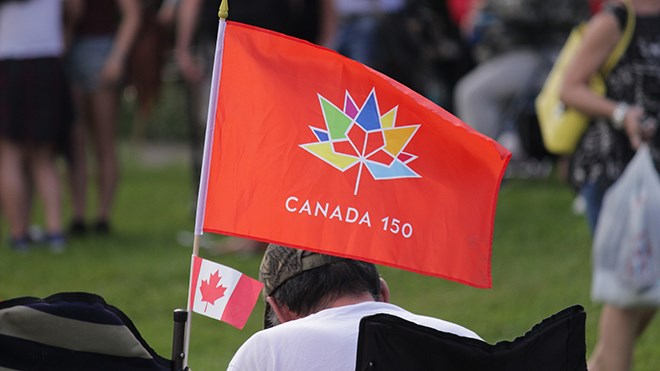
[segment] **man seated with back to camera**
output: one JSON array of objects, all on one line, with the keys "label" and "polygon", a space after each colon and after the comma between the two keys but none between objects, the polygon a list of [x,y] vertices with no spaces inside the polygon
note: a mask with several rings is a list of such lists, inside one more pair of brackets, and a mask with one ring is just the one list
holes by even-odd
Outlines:
[{"label": "man seated with back to camera", "polygon": [[263,292],[266,306],[265,329],[256,333],[243,344],[230,362],[228,370],[285,370],[290,371],[315,369],[332,370],[354,370],[356,361],[359,324],[363,317],[381,313],[390,314],[418,324],[465,337],[480,339],[478,335],[462,326],[439,319],[415,314],[389,303],[390,292],[386,283],[380,276],[374,264],[305,251],[272,244],[266,249],[260,268],[259,278],[264,284]]}]

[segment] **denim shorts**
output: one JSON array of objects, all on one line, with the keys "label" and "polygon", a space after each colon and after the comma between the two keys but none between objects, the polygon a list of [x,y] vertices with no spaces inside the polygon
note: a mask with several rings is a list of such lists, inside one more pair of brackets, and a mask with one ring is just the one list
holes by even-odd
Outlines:
[{"label": "denim shorts", "polygon": [[70,51],[68,58],[68,67],[71,80],[74,86],[82,87],[83,90],[89,92],[99,88],[100,74],[112,49],[113,43],[113,37],[107,36],[100,36],[98,37],[87,37],[81,38],[75,41]]}]

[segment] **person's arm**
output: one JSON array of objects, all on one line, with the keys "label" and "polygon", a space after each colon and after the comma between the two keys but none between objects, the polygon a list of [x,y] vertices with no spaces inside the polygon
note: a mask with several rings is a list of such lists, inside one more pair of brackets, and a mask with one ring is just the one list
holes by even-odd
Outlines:
[{"label": "person's arm", "polygon": [[175,48],[175,57],[181,73],[184,79],[190,83],[197,83],[203,78],[203,72],[191,49],[193,44],[195,33],[197,29],[199,21],[199,14],[202,3],[201,0],[182,0],[179,5],[179,13],[177,18]]},{"label": "person's arm", "polygon": [[63,19],[63,23],[64,31],[63,29],[65,44],[65,49],[69,49],[73,41],[75,29],[82,15],[84,5],[82,0],[62,0]]},{"label": "person's arm", "polygon": [[[622,36],[622,32],[613,13],[609,12],[600,12],[591,19],[587,25],[581,46],[568,66],[560,92],[560,98],[563,103],[593,117],[612,118],[620,103],[593,93],[589,88],[589,81],[592,76],[598,73]],[[623,125],[634,148],[639,145],[641,138],[639,122],[643,114],[643,110],[639,107],[634,106],[628,108],[623,116]]]},{"label": "person's arm", "polygon": [[113,47],[107,59],[101,74],[101,80],[106,83],[111,84],[117,83],[122,76],[129,53],[140,27],[141,15],[141,9],[138,1],[132,0],[117,0],[121,15],[121,20],[114,38]]},{"label": "person's arm", "polygon": [[179,0],[164,0],[161,5],[158,11],[157,18],[159,23],[165,27],[169,28],[175,24],[175,19],[177,12]]}]

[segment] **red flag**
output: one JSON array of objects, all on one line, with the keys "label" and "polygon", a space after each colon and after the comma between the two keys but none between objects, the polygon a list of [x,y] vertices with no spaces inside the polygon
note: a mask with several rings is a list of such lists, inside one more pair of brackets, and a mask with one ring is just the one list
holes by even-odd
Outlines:
[{"label": "red flag", "polygon": [[276,33],[245,25],[229,22],[225,31],[208,177],[208,191],[203,214],[203,231],[240,236],[369,261],[445,278],[479,287],[491,287],[490,259],[494,216],[498,190],[510,154],[494,141],[478,133],[444,110],[408,88],[377,72],[327,49]]},{"label": "red flag", "polygon": [[236,270],[198,257],[193,255],[191,274],[190,304],[193,311],[222,321],[240,329],[244,327],[255,305],[263,286],[260,282],[247,276]]}]

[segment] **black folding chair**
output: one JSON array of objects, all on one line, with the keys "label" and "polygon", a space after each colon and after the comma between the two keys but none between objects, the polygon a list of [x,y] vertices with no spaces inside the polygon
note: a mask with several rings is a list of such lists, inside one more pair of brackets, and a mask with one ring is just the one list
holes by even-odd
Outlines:
[{"label": "black folding chair", "polygon": [[22,297],[0,302],[0,369],[25,370],[105,370],[170,371],[175,370],[175,362],[159,356],[142,337],[130,319],[119,309],[107,303],[98,295],[86,293],[60,293],[41,299],[33,297]]},{"label": "black folding chair", "polygon": [[583,307],[577,305],[565,309],[542,321],[525,334],[512,341],[503,341],[493,345],[476,339],[468,338],[422,326],[388,314],[381,314],[365,317],[360,324],[356,367],[356,371],[395,370],[509,371],[586,371],[585,314]]}]

